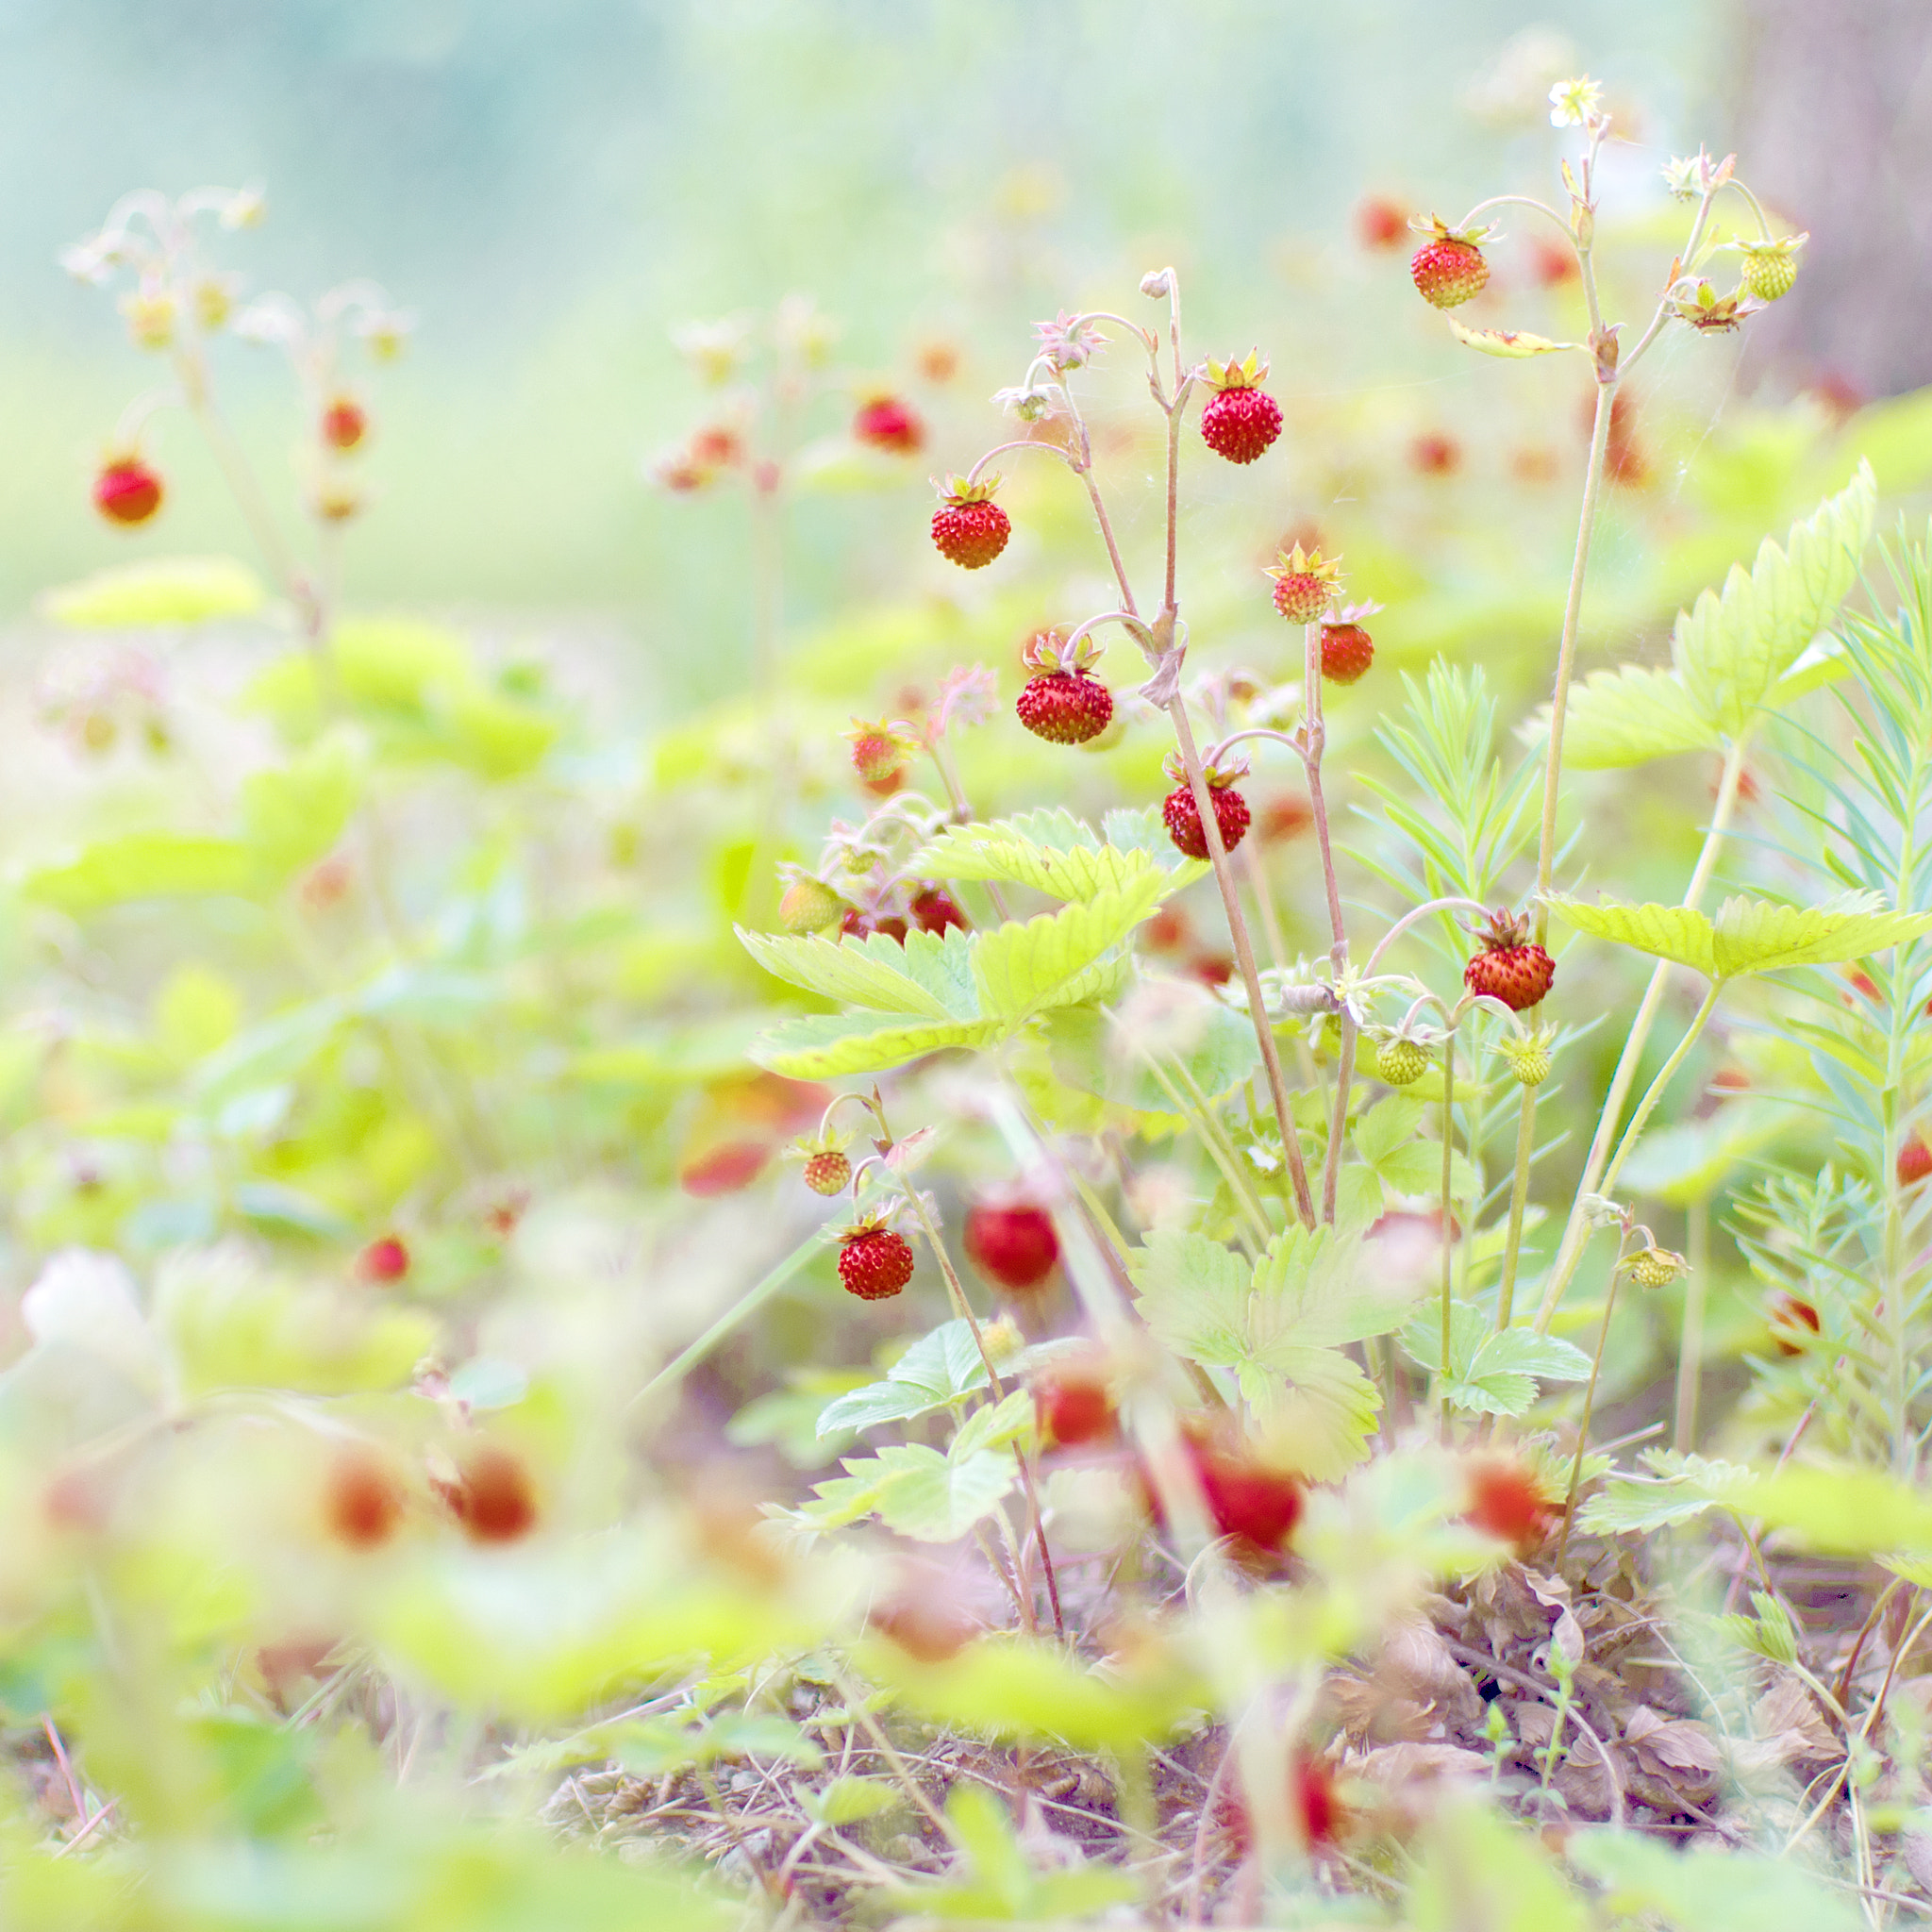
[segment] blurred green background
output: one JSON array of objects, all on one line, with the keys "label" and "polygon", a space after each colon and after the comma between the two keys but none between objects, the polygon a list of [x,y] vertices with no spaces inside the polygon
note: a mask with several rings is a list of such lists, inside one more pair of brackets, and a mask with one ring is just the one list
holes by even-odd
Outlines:
[{"label": "blurred green background", "polygon": [[[281,287],[305,299],[350,275],[374,275],[422,319],[410,356],[376,387],[375,511],[351,533],[350,600],[507,617],[511,630],[579,630],[674,707],[729,688],[743,663],[742,500],[668,501],[643,484],[640,462],[691,426],[696,403],[670,328],[806,290],[842,325],[841,361],[891,373],[924,337],[957,341],[964,367],[918,475],[973,456],[999,427],[984,398],[1024,367],[1027,322],[1062,305],[1127,302],[1143,269],[1172,259],[1183,269],[1196,354],[1272,343],[1282,397],[1389,393],[1479,416],[1499,371],[1457,350],[1407,288],[1403,249],[1369,258],[1354,243],[1351,212],[1366,192],[1451,212],[1501,186],[1555,192],[1553,135],[1534,98],[1497,100],[1495,62],[1527,25],[1605,81],[1636,143],[1610,158],[1627,194],[1650,194],[1666,154],[1723,140],[1722,8],[1710,0],[1623,0],[1531,15],[1503,0],[1369,0],[1344,8],[1199,0],[1185,6],[869,0],[79,0],[0,14],[0,158],[16,191],[0,208],[0,398],[10,458],[0,470],[0,611],[20,614],[40,589],[137,552],[251,551],[186,422],[164,420],[155,447],[175,488],[163,525],[131,541],[88,511],[86,483],[122,403],[157,372],[129,348],[112,305],[57,268],[57,249],[94,229],[125,189],[260,182],[271,198],[266,225],[225,241],[251,292]],[[923,543],[924,494],[911,490],[884,516],[808,504],[794,525],[787,611],[794,625],[860,591],[902,589]],[[229,341],[219,371],[246,440],[272,475],[284,475],[299,425],[276,358]],[[1321,505],[1282,500],[1281,528]]]}]

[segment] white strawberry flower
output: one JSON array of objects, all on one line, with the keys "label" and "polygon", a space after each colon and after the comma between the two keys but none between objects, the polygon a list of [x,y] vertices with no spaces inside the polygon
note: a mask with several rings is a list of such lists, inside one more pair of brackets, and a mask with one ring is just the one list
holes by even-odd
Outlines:
[{"label": "white strawberry flower", "polygon": [[1577,78],[1559,81],[1550,89],[1551,122],[1554,126],[1585,125],[1599,114],[1602,93],[1601,85],[1585,75]]}]

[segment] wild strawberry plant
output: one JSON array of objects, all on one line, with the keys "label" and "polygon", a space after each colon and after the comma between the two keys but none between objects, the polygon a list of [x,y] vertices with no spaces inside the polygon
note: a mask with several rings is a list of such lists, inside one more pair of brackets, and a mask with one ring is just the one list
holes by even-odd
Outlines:
[{"label": "wild strawberry plant", "polygon": [[[1837,1926],[1926,1904],[1921,1594],[1932,1585],[1924,1015],[1932,996],[1932,559],[1906,534],[1871,560],[1875,479],[1847,462],[1820,507],[1677,616],[1667,658],[1578,675],[1591,550],[1626,377],[1659,341],[1727,334],[1790,288],[1799,258],[1724,160],[1673,163],[1688,230],[1629,343],[1598,289],[1600,98],[1587,80],[1555,90],[1568,210],[1512,194],[1420,229],[1411,278],[1429,304],[1485,319],[1492,208],[1518,207],[1570,251],[1582,340],[1449,321],[1459,342],[1505,361],[1572,355],[1591,373],[1592,429],[1568,591],[1539,673],[1549,708],[1515,723],[1480,660],[1399,673],[1402,621],[1307,529],[1237,580],[1198,560],[1190,501],[1260,505],[1300,429],[1259,352],[1196,363],[1172,268],[1146,276],[1141,313],[1060,312],[1001,398],[1018,429],[940,486],[925,558],[991,601],[1041,541],[1037,469],[1077,493],[1105,596],[1040,614],[1011,678],[972,663],[871,690],[786,690],[779,571],[789,494],[824,468],[888,474],[936,439],[909,394],[839,375],[811,311],[684,337],[713,405],[655,475],[675,495],[737,480],[753,505],[753,702],[703,758],[669,733],[645,829],[541,680],[436,627],[356,614],[341,572],[382,427],[345,358],[400,342],[390,298],[355,282],[309,306],[242,293],[206,244],[260,211],[248,195],[131,196],[69,265],[119,287],[135,342],[171,366],[103,453],[96,508],[143,536],[167,511],[156,411],[178,401],[208,436],[280,602],[236,565],[134,569],[59,594],[69,625],[261,625],[247,704],[274,727],[238,788],[158,667],[77,686],[58,719],[78,758],[193,758],[200,820],[161,829],[101,791],[78,857],[43,856],[18,889],[42,983],[79,1020],[24,1033],[8,1156],[32,1274],[0,1400],[9,1531],[0,1683],[21,1775],[0,1888],[8,1923],[53,1925],[1045,1923]],[[1720,769],[1689,873],[1655,903],[1651,857],[1597,838],[1611,774],[1695,756]],[[234,335],[284,350],[297,382],[297,545],[217,403]],[[1127,362],[1160,462],[1137,485],[1105,385]],[[824,1474],[741,1488],[717,1430]],[[1759,1284],[1762,1318],[1706,1296],[1727,1245]],[[728,766],[741,793],[698,887],[709,774]],[[1743,1399],[1699,1420],[1712,1335]],[[1245,605],[1263,668],[1226,663],[1217,638]],[[783,1374],[737,1416],[732,1351]],[[841,397],[848,425],[829,458],[800,425]],[[750,1193],[790,1138],[798,1182]],[[1227,945],[1178,956],[1211,907]],[[835,782],[863,805],[824,824]]]}]

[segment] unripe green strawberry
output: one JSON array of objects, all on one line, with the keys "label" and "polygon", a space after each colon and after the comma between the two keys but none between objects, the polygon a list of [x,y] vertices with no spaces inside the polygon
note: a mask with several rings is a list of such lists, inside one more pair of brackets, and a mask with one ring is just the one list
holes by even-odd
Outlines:
[{"label": "unripe green strawberry", "polygon": [[1808,237],[1802,235],[1742,248],[1740,276],[1741,284],[1750,295],[1766,304],[1778,300],[1794,286],[1798,269],[1796,251]]},{"label": "unripe green strawberry", "polygon": [[1403,1035],[1397,1034],[1383,1041],[1378,1048],[1374,1063],[1375,1077],[1386,1085],[1398,1088],[1409,1086],[1421,1077],[1432,1062],[1432,1055],[1421,1042]]},{"label": "unripe green strawberry", "polygon": [[805,935],[824,931],[838,922],[845,908],[845,902],[831,887],[816,877],[806,875],[793,880],[781,898],[778,909],[779,922],[787,931],[795,935]]},{"label": "unripe green strawberry", "polygon": [[1513,1076],[1524,1087],[1538,1087],[1548,1078],[1552,1066],[1547,1037],[1541,1032],[1524,1039],[1505,1039],[1501,1045],[1501,1050]]},{"label": "unripe green strawberry", "polygon": [[1644,1248],[1625,1262],[1624,1266],[1634,1285],[1643,1290],[1657,1290],[1668,1286],[1689,1271],[1689,1264],[1682,1255],[1652,1245]]}]

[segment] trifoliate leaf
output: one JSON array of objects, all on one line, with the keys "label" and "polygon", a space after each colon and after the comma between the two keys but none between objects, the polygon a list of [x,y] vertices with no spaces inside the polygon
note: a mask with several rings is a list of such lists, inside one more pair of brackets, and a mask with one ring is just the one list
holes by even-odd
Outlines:
[{"label": "trifoliate leaf", "polygon": [[[1523,1414],[1539,1395],[1539,1380],[1583,1380],[1590,1374],[1591,1358],[1570,1343],[1519,1327],[1497,1333],[1484,1312],[1472,1304],[1457,1302],[1451,1308],[1450,1371],[1445,1392],[1452,1406],[1477,1413]],[[1442,1370],[1440,1309],[1425,1307],[1403,1332],[1402,1346],[1419,1364],[1435,1374]]]},{"label": "trifoliate leaf", "polygon": [[962,1319],[948,1322],[912,1344],[889,1371],[886,1377],[838,1396],[819,1416],[817,1431],[820,1438],[912,1419],[947,1405],[986,1385],[987,1371],[967,1322]]}]

